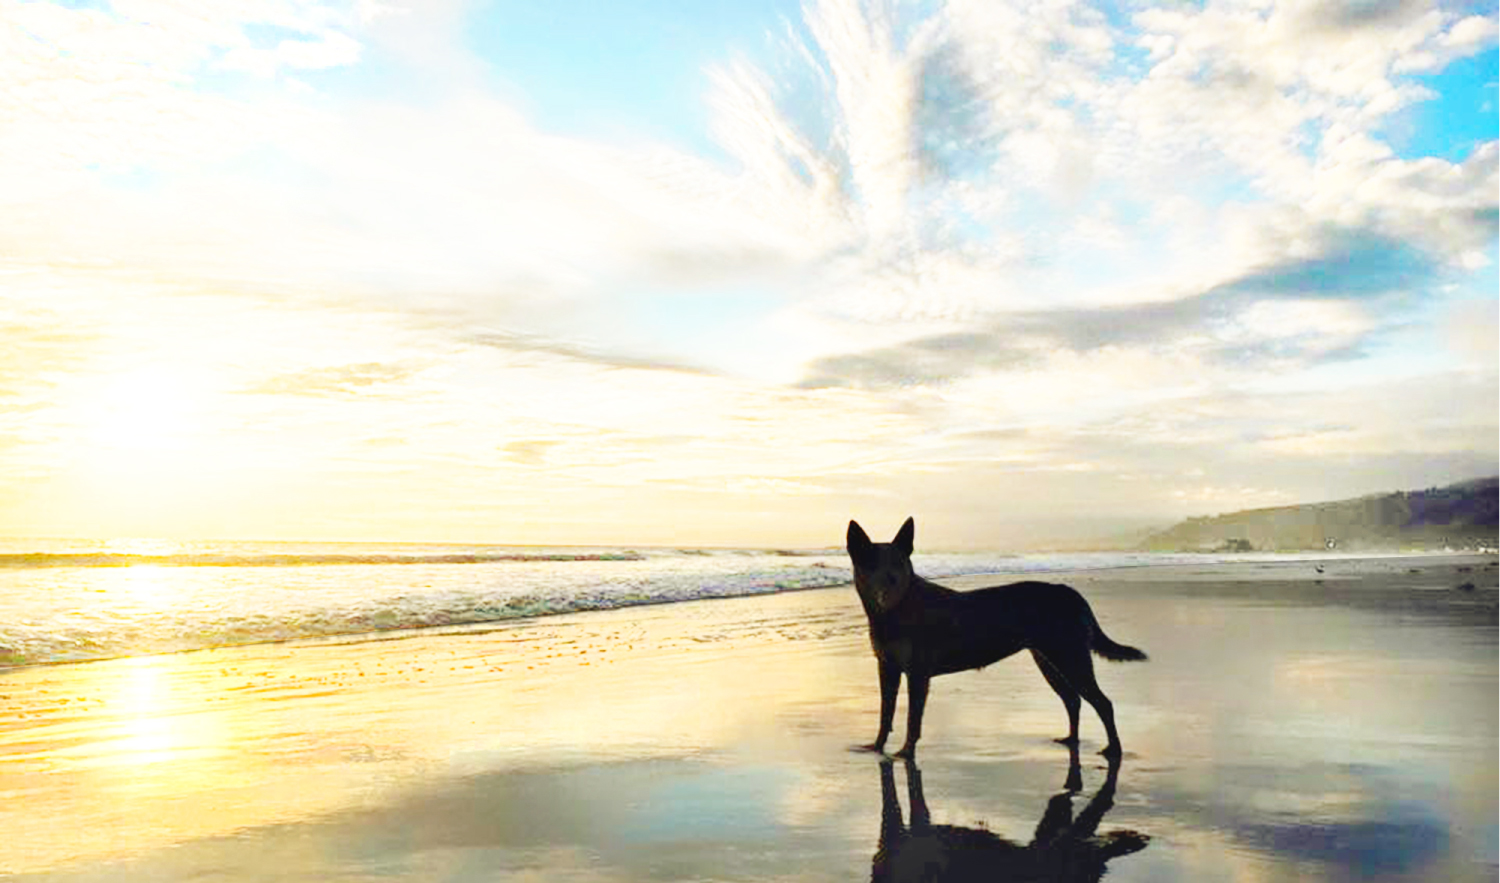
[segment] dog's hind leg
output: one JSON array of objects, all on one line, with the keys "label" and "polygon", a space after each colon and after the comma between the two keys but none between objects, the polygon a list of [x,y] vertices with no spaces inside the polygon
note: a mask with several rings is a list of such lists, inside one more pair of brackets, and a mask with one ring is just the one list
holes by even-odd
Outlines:
[{"label": "dog's hind leg", "polygon": [[1122,750],[1115,724],[1112,704],[1099,687],[1095,678],[1089,647],[1081,642],[1068,648],[1047,654],[1048,659],[1082,698],[1094,708],[1105,728],[1108,742],[1102,753],[1109,757],[1120,757]]},{"label": "dog's hind leg", "polygon": [[1074,748],[1078,743],[1079,716],[1081,705],[1079,693],[1050,661],[1038,651],[1032,650],[1031,655],[1047,682],[1057,694],[1064,704],[1068,717],[1069,727],[1068,736],[1054,740]]},{"label": "dog's hind leg", "polygon": [[1100,689],[1096,683],[1080,693],[1095,709],[1105,727],[1108,740],[1107,745],[1100,752],[1108,757],[1119,758],[1122,754],[1122,749],[1115,723],[1112,703]]}]

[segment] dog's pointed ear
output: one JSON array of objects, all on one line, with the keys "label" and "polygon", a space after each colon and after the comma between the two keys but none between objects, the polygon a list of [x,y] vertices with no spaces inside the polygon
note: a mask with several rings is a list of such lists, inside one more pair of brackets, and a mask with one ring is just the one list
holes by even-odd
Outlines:
[{"label": "dog's pointed ear", "polygon": [[908,557],[912,554],[914,547],[914,517],[908,517],[898,532],[893,542],[895,547]]},{"label": "dog's pointed ear", "polygon": [[868,560],[870,554],[873,550],[873,545],[867,534],[856,521],[851,520],[848,527],[846,540],[847,550],[853,560],[857,562]]}]

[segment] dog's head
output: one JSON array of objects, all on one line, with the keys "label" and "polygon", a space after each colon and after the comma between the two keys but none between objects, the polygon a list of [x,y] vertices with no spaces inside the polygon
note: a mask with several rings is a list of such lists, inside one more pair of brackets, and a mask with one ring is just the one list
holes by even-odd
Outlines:
[{"label": "dog's head", "polygon": [[847,547],[853,566],[855,586],[868,611],[881,614],[895,607],[905,596],[913,579],[911,559],[914,541],[914,520],[909,516],[891,543],[873,543],[863,529],[853,520],[848,524]]}]

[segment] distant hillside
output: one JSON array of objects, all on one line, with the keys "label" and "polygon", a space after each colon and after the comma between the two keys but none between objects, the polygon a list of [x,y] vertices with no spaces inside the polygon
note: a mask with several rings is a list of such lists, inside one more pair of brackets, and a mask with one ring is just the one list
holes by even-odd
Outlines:
[{"label": "distant hillside", "polygon": [[1427,490],[1384,494],[1334,502],[1250,510],[1223,515],[1190,519],[1144,540],[1140,548],[1155,551],[1251,550],[1264,551],[1318,550],[1332,547],[1339,550],[1466,548],[1497,546],[1497,502],[1500,498],[1500,478],[1485,478]]}]

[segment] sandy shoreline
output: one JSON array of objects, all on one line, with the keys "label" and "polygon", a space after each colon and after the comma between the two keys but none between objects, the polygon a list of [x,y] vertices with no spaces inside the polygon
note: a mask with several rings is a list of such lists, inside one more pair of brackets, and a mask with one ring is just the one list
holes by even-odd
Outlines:
[{"label": "sandy shoreline", "polygon": [[[252,647],[14,670],[0,674],[0,818],[0,872],[34,880],[571,879],[841,879],[869,875],[890,793],[907,805],[910,772],[897,767],[891,792],[878,759],[846,750],[873,734],[878,703],[861,614],[850,590],[836,589],[560,616],[437,635]],[[1111,636],[1151,651],[1149,664],[1101,666],[1101,682],[1114,699],[1128,755],[1093,840],[1117,829],[1148,844],[1109,863],[1110,880],[1496,879],[1496,574],[1492,558],[1453,556],[1124,569],[1048,575],[1086,593]],[[922,790],[935,823],[994,833],[985,862],[1034,860],[1025,849],[1054,804],[1084,814],[1105,780],[1098,721],[1084,712],[1083,791],[1058,805],[1068,753],[1050,741],[1065,726],[1061,707],[1026,659],[936,681],[921,754]],[[1004,579],[988,577],[949,581],[965,588]]]}]

